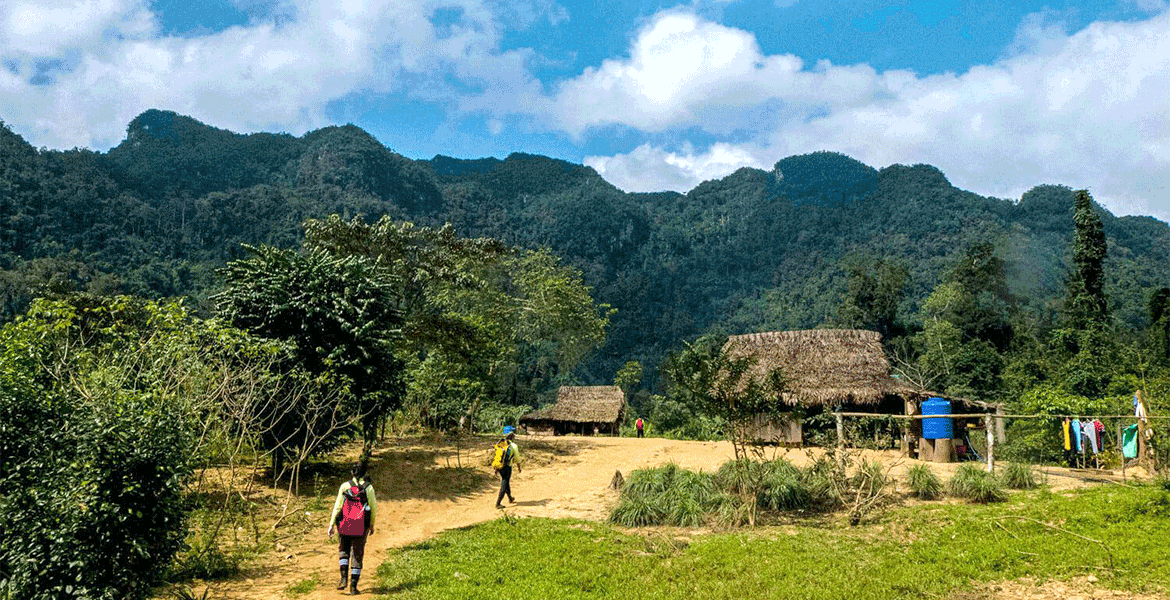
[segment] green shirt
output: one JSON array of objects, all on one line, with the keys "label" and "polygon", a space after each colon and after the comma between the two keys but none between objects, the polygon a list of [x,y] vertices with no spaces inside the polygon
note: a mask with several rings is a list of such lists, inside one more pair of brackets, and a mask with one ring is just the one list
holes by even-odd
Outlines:
[{"label": "green shirt", "polygon": [[[360,481],[360,486],[365,489],[369,512],[368,526],[371,531],[374,527],[377,503],[375,491],[372,483],[364,479]],[[337,522],[344,500],[344,493],[351,488],[353,484],[352,479],[343,483],[339,488],[329,522],[331,525]]]},{"label": "green shirt", "polygon": [[508,452],[510,456],[508,463],[509,466],[519,467],[521,462],[519,450],[517,444],[513,441],[509,441]]}]

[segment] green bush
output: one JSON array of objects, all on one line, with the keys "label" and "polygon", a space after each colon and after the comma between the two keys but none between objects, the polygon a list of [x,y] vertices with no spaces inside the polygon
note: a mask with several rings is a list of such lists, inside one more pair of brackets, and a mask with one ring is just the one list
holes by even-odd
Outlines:
[{"label": "green bush", "polygon": [[943,486],[941,479],[926,464],[918,464],[909,468],[906,473],[908,486],[913,496],[925,500],[934,500],[938,499],[942,496]]},{"label": "green bush", "polygon": [[1011,462],[1006,464],[1000,478],[1004,486],[1011,489],[1035,489],[1039,484],[1033,467],[1029,464],[1021,462]]},{"label": "green bush", "polygon": [[620,525],[630,527],[652,525],[696,526],[703,522],[708,511],[713,508],[718,497],[714,479],[710,474],[692,472],[671,463],[661,467],[634,471],[623,485],[619,502],[611,514],[610,520]]},{"label": "green bush", "polygon": [[959,467],[948,485],[948,492],[953,496],[969,500],[973,502],[984,503],[1006,501],[1008,496],[1001,482],[993,474],[983,470],[980,466],[968,463]]},{"label": "green bush", "polygon": [[[183,543],[182,481],[186,470],[186,433],[177,416],[143,398],[124,398],[107,407],[77,407],[54,401],[30,422],[28,404],[43,404],[44,397],[22,397],[0,392],[0,497],[0,529],[5,532],[0,543],[0,572],[7,581],[6,597],[23,599],[76,598],[112,599],[144,598],[165,572],[165,567]],[[19,446],[41,449],[34,453],[13,452]]]},{"label": "green bush", "polygon": [[184,541],[185,519],[183,484],[189,472],[191,440],[183,412],[173,403],[161,400],[151,380],[121,372],[109,354],[84,347],[78,340],[115,340],[120,334],[115,313],[126,307],[116,299],[106,311],[93,310],[94,315],[111,317],[115,323],[78,317],[86,308],[61,304],[35,304],[30,316],[0,329],[0,532],[0,597],[24,600],[67,598],[134,600],[147,597]]}]

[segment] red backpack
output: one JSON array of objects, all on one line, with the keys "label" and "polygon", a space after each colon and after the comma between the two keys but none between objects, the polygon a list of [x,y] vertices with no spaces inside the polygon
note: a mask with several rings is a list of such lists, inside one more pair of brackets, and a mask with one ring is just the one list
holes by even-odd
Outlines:
[{"label": "red backpack", "polygon": [[365,534],[367,527],[369,512],[366,491],[367,483],[351,480],[349,489],[343,491],[343,502],[339,517],[338,534],[348,536],[361,536]]}]

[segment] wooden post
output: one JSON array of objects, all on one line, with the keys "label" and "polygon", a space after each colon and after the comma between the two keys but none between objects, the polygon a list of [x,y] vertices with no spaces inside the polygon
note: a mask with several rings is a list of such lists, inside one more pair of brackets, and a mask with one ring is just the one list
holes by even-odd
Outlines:
[{"label": "wooden post", "polygon": [[844,432],[843,417],[841,413],[837,411],[836,415],[837,443],[838,449],[842,449],[845,447]]},{"label": "wooden post", "polygon": [[984,416],[984,422],[987,444],[986,456],[987,470],[990,473],[994,473],[994,448],[996,435],[995,434],[993,419],[991,415]]},{"label": "wooden post", "polygon": [[1123,429],[1120,418],[1117,422],[1117,443],[1119,447],[1119,451],[1121,458],[1121,466],[1123,481],[1123,483],[1126,482],[1126,464],[1127,460],[1124,454],[1122,434]]},{"label": "wooden post", "polygon": [[996,410],[995,429],[996,438],[999,443],[1006,443],[1006,430],[1005,419],[1001,417],[1004,413],[1004,408],[1002,404],[997,406]]},{"label": "wooden post", "polygon": [[[1147,448],[1145,431],[1146,425],[1144,418],[1139,417],[1137,421],[1138,427],[1137,435],[1138,443],[1138,457],[1139,464],[1145,466],[1147,459]],[[1135,395],[1138,401],[1138,405],[1144,414],[1147,409],[1144,405],[1144,401],[1141,390],[1136,390]]]},{"label": "wooden post", "polygon": [[955,462],[955,450],[953,438],[939,438],[934,440],[934,449],[932,455],[932,462],[941,463],[948,463]]}]

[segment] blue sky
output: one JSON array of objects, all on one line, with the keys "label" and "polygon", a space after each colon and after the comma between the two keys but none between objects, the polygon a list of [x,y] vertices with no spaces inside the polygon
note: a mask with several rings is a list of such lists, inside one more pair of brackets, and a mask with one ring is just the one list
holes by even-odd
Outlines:
[{"label": "blue sky", "polygon": [[37,147],[106,149],[120,142],[130,119],[148,108],[170,109],[232,131],[284,131],[296,134],[330,124],[355,123],[410,158],[503,156],[521,150],[591,165],[614,184],[629,191],[681,190],[748,165],[767,169],[784,156],[818,150],[841,151],[876,167],[923,162],[937,165],[958,187],[1009,199],[1042,182],[1090,188],[1097,199],[1117,214],[1148,214],[1170,221],[1170,13],[1165,0],[979,2],[838,0],[708,0],[607,3],[547,0],[5,0],[0,12],[0,118]]}]

